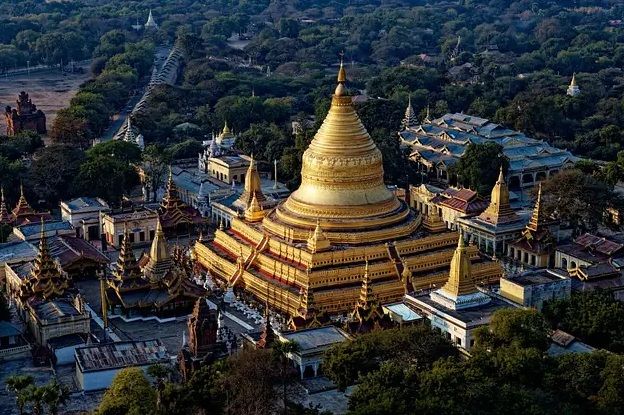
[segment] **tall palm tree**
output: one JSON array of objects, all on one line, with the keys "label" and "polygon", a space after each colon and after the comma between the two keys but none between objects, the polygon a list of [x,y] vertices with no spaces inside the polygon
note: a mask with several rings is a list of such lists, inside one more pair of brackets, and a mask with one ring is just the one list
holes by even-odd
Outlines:
[{"label": "tall palm tree", "polygon": [[17,408],[20,415],[23,415],[24,407],[28,401],[29,397],[27,390],[29,386],[33,385],[33,377],[28,375],[19,375],[15,374],[8,377],[5,382],[7,391],[10,393],[15,395],[16,403]]},{"label": "tall palm tree", "polygon": [[51,415],[58,415],[59,407],[65,405],[69,399],[69,390],[65,385],[58,383],[57,379],[53,379],[47,384],[42,387],[43,391],[43,401],[48,408],[48,410]]}]

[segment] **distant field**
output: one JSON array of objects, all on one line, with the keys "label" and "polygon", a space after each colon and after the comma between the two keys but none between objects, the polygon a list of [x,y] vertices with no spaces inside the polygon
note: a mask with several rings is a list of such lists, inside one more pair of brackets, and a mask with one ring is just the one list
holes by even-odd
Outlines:
[{"label": "distant field", "polygon": [[67,107],[71,99],[75,94],[81,84],[90,78],[89,67],[84,67],[85,74],[64,74],[58,71],[32,73],[29,75],[22,75],[8,78],[0,77],[0,108],[1,112],[0,121],[0,135],[6,134],[6,123],[4,115],[4,108],[8,105],[15,107],[17,97],[20,91],[24,91],[28,93],[34,104],[46,114],[48,130],[50,128],[58,110]]}]

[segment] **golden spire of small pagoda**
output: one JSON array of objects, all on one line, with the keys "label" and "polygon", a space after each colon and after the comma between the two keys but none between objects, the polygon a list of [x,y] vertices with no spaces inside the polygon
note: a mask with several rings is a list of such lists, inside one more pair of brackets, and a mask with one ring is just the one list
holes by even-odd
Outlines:
[{"label": "golden spire of small pagoda", "polygon": [[45,233],[44,222],[41,218],[41,226],[39,246],[37,257],[35,258],[34,265],[22,288],[22,296],[25,297],[35,296],[47,300],[63,295],[65,291],[69,286],[69,279],[66,273],[61,270],[50,254]]},{"label": "golden spire of small pagoda", "polygon": [[261,221],[264,217],[264,211],[262,207],[259,203],[256,196],[254,192],[251,202],[249,206],[245,211],[244,215],[246,220],[253,222]]},{"label": "golden spire of small pagoda", "polygon": [[368,259],[366,259],[365,266],[365,271],[363,276],[359,299],[359,304],[362,308],[366,309],[370,308],[374,299],[374,295],[372,290],[371,281],[369,273],[369,264]]},{"label": "golden spire of small pagoda", "polygon": [[267,300],[265,304],[265,323],[264,327],[256,346],[259,349],[263,349],[270,348],[274,344],[275,340],[275,334],[271,326],[270,319],[268,300],[268,293],[267,295]]},{"label": "golden spire of small pagoda", "polygon": [[228,127],[227,120],[224,121],[224,126],[222,132],[222,134],[230,134],[231,132],[230,128]]},{"label": "golden spire of small pagoda", "polygon": [[547,218],[545,217],[543,212],[541,199],[542,191],[542,186],[540,182],[538,185],[538,191],[535,205],[533,210],[531,219],[527,225],[527,229],[536,232],[547,222]]},{"label": "golden spire of small pagoda", "polygon": [[126,223],[124,223],[124,233],[119,255],[116,263],[116,267],[114,271],[114,277],[116,281],[121,282],[121,281],[137,279],[141,277],[139,267],[133,251],[128,228]]},{"label": "golden spire of small pagoda", "polygon": [[2,186],[0,189],[0,224],[4,224],[9,223],[12,221],[12,217],[7,208],[7,207],[4,194],[4,189]]},{"label": "golden spire of small pagoda", "polygon": [[509,191],[503,175],[503,168],[501,164],[498,178],[492,190],[490,203],[486,210],[479,215],[479,218],[487,222],[495,224],[502,223],[506,223],[520,219],[516,213],[511,209]]},{"label": "golden spire of small pagoda", "polygon": [[168,249],[168,245],[159,219],[157,219],[157,224],[154,238],[151,245],[148,261],[143,271],[146,277],[152,282],[156,282],[160,280],[170,268],[172,264],[172,260]]},{"label": "golden spire of small pagoda", "polygon": [[324,233],[321,227],[320,220],[318,218],[315,229],[310,236],[307,241],[307,245],[308,249],[314,253],[323,251],[327,250],[331,247],[331,243]]},{"label": "golden spire of small pagoda", "polygon": [[250,207],[254,197],[256,198],[259,205],[262,206],[266,199],[261,188],[261,182],[254,158],[252,153],[249,166],[245,176],[245,183],[243,192],[237,201],[241,205],[243,209],[247,209]]},{"label": "golden spire of small pagoda", "polygon": [[412,273],[409,268],[407,264],[408,263],[402,262],[403,270],[401,274],[401,277],[403,284],[405,294],[407,294],[410,292],[411,284]]},{"label": "golden spire of small pagoda", "polygon": [[470,258],[462,233],[460,231],[458,245],[452,258],[450,266],[449,279],[442,288],[443,291],[455,297],[474,293],[478,291],[472,277],[471,268],[472,266]]},{"label": "golden spire of small pagoda", "polygon": [[160,261],[170,259],[170,256],[165,236],[161,225],[160,220],[157,220],[157,224],[154,238],[151,245],[150,250],[150,259],[154,261]]},{"label": "golden spire of small pagoda", "polygon": [[37,213],[33,209],[29,204],[24,193],[23,185],[20,181],[20,197],[16,206],[13,210],[13,214],[14,218],[25,215],[29,215]]}]

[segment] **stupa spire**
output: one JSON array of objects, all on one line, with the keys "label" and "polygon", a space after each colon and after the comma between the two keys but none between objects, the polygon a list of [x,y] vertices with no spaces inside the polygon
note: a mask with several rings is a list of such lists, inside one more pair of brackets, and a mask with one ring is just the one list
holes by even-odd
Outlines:
[{"label": "stupa spire", "polygon": [[126,222],[124,225],[124,233],[119,255],[117,261],[114,275],[116,280],[121,281],[128,279],[140,277],[140,272],[138,264],[132,248],[129,231]]},{"label": "stupa spire", "polygon": [[580,95],[581,92],[579,87],[577,84],[575,73],[573,73],[570,84],[569,85],[566,92],[568,96],[570,96],[574,97]]},{"label": "stupa spire", "polygon": [[511,208],[509,191],[504,177],[502,164],[501,164],[498,178],[492,190],[490,203],[484,212],[479,215],[479,218],[484,221],[495,224],[512,222],[520,219],[516,213]]},{"label": "stupa spire", "polygon": [[470,258],[467,249],[462,233],[460,231],[458,244],[453,256],[450,266],[449,279],[442,288],[443,291],[456,297],[473,293],[478,291],[472,278]]},{"label": "stupa spire", "polygon": [[172,265],[172,260],[169,251],[167,242],[159,219],[158,218],[154,238],[151,245],[147,264],[145,265],[144,274],[151,282],[156,282],[160,280]]},{"label": "stupa spire", "polygon": [[532,231],[536,232],[547,222],[547,218],[544,215],[541,198],[542,194],[542,186],[540,182],[538,185],[538,191],[534,208],[532,214],[532,216],[526,228]]},{"label": "stupa spire", "polygon": [[262,191],[260,178],[253,155],[251,155],[250,163],[245,176],[244,188],[243,192],[238,200],[244,209],[248,209],[250,207],[254,197],[255,197],[259,205],[262,206],[266,199]]},{"label": "stupa spire", "polygon": [[[382,155],[363,125],[356,112],[351,97],[347,95],[345,90],[346,72],[343,63],[338,71],[336,91],[332,97],[331,105],[327,115],[302,158],[301,185],[284,203],[279,205],[277,216],[280,222],[306,229],[313,229],[316,218],[321,218],[327,232],[338,233],[358,227],[363,230],[367,227],[379,229],[386,222],[397,222],[402,210],[401,203],[396,197],[384,184]],[[379,221],[366,225],[366,217],[385,218]]]},{"label": "stupa spire", "polygon": [[374,295],[372,290],[371,281],[369,273],[369,263],[367,258],[365,264],[365,269],[362,281],[359,300],[359,305],[364,308],[370,308],[371,304],[374,300]]},{"label": "stupa spire", "polygon": [[404,118],[402,122],[404,128],[409,128],[418,125],[418,121],[414,110],[412,106],[411,99],[411,93],[408,98],[408,104],[406,109]]},{"label": "stupa spire", "polygon": [[4,187],[0,188],[0,224],[4,224],[8,223],[12,221],[12,217],[7,208],[4,192]]}]

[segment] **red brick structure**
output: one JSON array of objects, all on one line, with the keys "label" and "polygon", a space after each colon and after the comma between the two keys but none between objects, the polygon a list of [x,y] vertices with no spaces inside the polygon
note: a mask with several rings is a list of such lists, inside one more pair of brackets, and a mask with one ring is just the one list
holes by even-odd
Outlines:
[{"label": "red brick structure", "polygon": [[18,96],[17,102],[17,108],[12,108],[8,105],[5,109],[5,115],[7,126],[7,136],[13,136],[22,131],[28,130],[36,132],[39,134],[47,134],[46,123],[46,119],[45,114],[34,105],[26,92],[22,91]]}]

